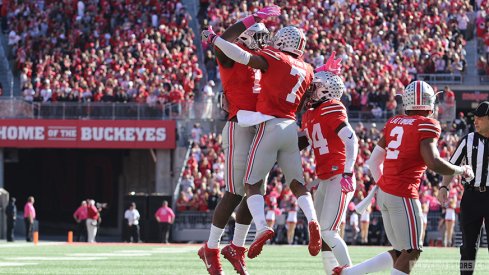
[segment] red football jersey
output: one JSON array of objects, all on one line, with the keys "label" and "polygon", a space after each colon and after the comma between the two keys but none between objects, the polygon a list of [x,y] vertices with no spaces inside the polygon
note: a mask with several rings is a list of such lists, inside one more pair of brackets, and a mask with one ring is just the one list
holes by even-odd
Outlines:
[{"label": "red football jersey", "polygon": [[262,90],[259,95],[256,110],[264,114],[271,115],[280,118],[286,118],[295,119],[295,113],[305,92],[311,83],[314,75],[313,68],[307,63],[300,59],[297,59],[278,50],[272,47],[268,47],[257,53],[268,61],[269,66],[267,71],[262,73],[262,81],[261,79]]},{"label": "red football jersey", "polygon": [[[256,111],[256,106],[258,95],[261,89],[260,83],[261,75],[261,71],[236,62],[234,62],[234,65],[230,68],[223,67],[218,60],[218,64],[225,96],[229,104],[228,109],[229,114],[227,119],[230,119],[237,115],[238,110]],[[244,46],[240,44],[237,44],[239,47],[248,52],[255,53]]]},{"label": "red football jersey", "polygon": [[336,130],[343,122],[347,122],[347,113],[345,108],[341,102],[337,100],[328,100],[317,107],[307,110],[302,117],[302,129],[305,130],[309,141],[313,149],[316,163],[316,173],[319,178],[323,180],[327,179],[335,175],[343,173],[346,159],[345,145],[339,136],[337,135]]},{"label": "red football jersey", "polygon": [[410,116],[400,115],[392,118],[386,123],[384,130],[384,136],[386,143],[386,156],[384,161],[383,176],[378,185],[384,191],[390,194],[402,197],[413,198],[418,198],[418,191],[422,176],[427,167],[420,153],[420,144],[422,140],[429,138],[439,139],[441,130],[439,122],[434,119],[421,116]]}]

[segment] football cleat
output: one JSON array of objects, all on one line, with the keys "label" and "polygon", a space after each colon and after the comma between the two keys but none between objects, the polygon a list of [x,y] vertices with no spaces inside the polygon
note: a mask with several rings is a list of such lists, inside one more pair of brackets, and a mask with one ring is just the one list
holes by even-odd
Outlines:
[{"label": "football cleat", "polygon": [[211,249],[207,247],[207,243],[205,243],[198,251],[199,256],[204,262],[206,266],[206,268],[210,275],[223,275],[224,273],[222,269],[222,266],[220,261],[219,250],[218,248],[214,249]]},{"label": "football cleat", "polygon": [[342,271],[350,266],[346,265],[342,265],[344,266],[339,266],[335,267],[332,271],[333,272],[332,275],[341,275]]},{"label": "football cleat", "polygon": [[310,255],[314,256],[318,255],[321,250],[322,244],[321,233],[320,226],[316,220],[312,220],[308,225],[309,229],[309,243],[308,247]]},{"label": "football cleat", "polygon": [[250,246],[249,249],[248,253],[248,257],[252,259],[253,258],[257,257],[261,252],[266,242],[274,237],[274,233],[273,229],[269,227],[265,227],[265,229],[256,235],[254,240]]},{"label": "football cleat", "polygon": [[247,275],[249,274],[246,268],[245,259],[245,253],[247,249],[243,247],[240,247],[235,245],[231,242],[232,243],[224,247],[221,251],[221,253],[224,257],[226,259],[231,263],[238,274],[243,275]]}]

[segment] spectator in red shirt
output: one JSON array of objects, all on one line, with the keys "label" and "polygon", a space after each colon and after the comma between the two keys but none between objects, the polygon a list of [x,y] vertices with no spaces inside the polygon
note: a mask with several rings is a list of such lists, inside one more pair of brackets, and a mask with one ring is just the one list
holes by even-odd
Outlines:
[{"label": "spectator in red shirt", "polygon": [[84,200],[78,208],[74,213],[73,216],[75,220],[77,223],[77,227],[75,231],[76,235],[75,240],[76,242],[80,242],[82,238],[86,241],[88,240],[87,231],[87,227],[86,222],[88,214],[87,202]]}]

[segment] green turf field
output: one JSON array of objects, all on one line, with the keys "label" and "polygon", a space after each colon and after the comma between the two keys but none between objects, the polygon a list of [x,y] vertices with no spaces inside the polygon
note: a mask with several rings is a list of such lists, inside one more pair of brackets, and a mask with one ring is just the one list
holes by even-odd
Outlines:
[{"label": "green turf field", "polygon": [[[198,245],[173,245],[169,246],[116,244],[72,245],[57,243],[42,242],[38,245],[19,243],[8,244],[3,242],[0,246],[0,274],[83,274],[87,275],[102,274],[206,274],[203,263],[197,256]],[[321,261],[319,257],[312,257],[308,255],[307,246],[266,246],[260,256],[253,260],[248,260],[248,267],[251,274],[271,274],[275,275],[296,274],[323,274]],[[425,248],[420,261],[412,274],[446,275],[458,273],[458,250],[454,248]],[[350,247],[350,252],[354,263],[358,263],[387,249],[387,247],[361,247]],[[480,249],[476,274],[489,274],[489,257],[486,249]],[[223,259],[224,271],[228,274],[235,274],[230,264]],[[389,271],[382,274],[390,274]]]}]

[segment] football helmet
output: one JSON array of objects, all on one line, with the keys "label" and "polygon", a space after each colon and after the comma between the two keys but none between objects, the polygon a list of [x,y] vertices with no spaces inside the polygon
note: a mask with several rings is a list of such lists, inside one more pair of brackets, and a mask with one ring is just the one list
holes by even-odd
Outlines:
[{"label": "football helmet", "polygon": [[313,102],[319,102],[324,101],[328,99],[333,99],[340,100],[342,96],[346,89],[343,81],[340,76],[334,74],[328,71],[322,71],[314,74],[314,78],[312,84],[312,94],[310,100]]},{"label": "football helmet", "polygon": [[426,110],[433,111],[436,98],[433,88],[427,83],[423,81],[414,81],[409,84],[405,89],[402,98],[404,110]]},{"label": "football helmet", "polygon": [[298,28],[294,26],[288,26],[279,30],[274,36],[271,41],[271,46],[281,51],[290,53],[294,54],[298,56],[302,56],[305,50],[306,38],[303,32]]},{"label": "football helmet", "polygon": [[255,23],[242,33],[237,39],[247,47],[252,50],[257,50],[262,48],[269,43],[269,31],[263,23]]}]

